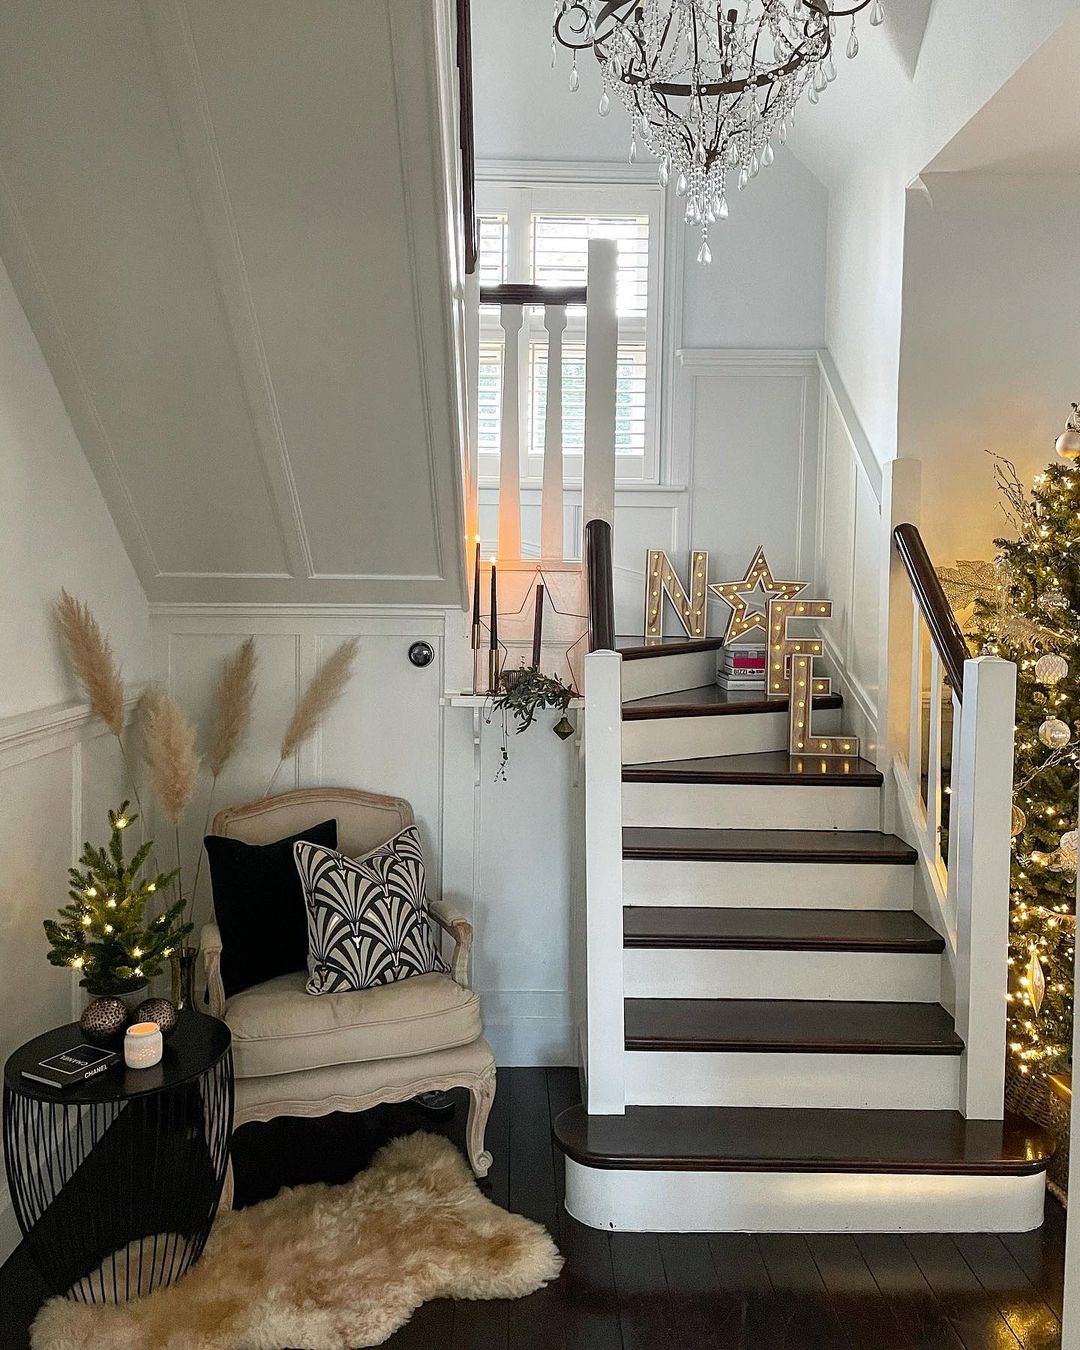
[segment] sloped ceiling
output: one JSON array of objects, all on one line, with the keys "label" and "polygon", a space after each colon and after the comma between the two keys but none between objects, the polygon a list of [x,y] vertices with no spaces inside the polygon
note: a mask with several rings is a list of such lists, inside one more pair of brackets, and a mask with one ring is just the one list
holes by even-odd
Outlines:
[{"label": "sloped ceiling", "polygon": [[150,600],[457,603],[463,588],[459,397],[447,159],[437,104],[447,76],[436,39],[440,0],[4,0],[0,7],[0,250]]}]

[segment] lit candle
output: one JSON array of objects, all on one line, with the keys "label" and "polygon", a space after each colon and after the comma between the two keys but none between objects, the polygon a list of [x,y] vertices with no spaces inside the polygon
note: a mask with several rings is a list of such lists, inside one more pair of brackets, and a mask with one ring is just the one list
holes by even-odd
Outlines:
[{"label": "lit candle", "polygon": [[532,650],[532,668],[539,669],[541,654],[543,617],[545,589],[543,583],[536,584],[535,593],[534,620]]},{"label": "lit candle", "polygon": [[497,627],[498,623],[497,600],[497,573],[496,560],[493,556],[490,565],[490,617],[489,621],[490,643],[490,651],[498,651],[498,642]]},{"label": "lit candle", "polygon": [[143,1022],[134,1024],[126,1030],[124,1041],[124,1057],[127,1067],[133,1069],[144,1069],[156,1066],[162,1058],[163,1040],[159,1024],[155,1022]]},{"label": "lit candle", "polygon": [[476,651],[480,646],[481,618],[481,577],[480,538],[478,534],[475,539],[474,574],[472,619],[472,648]]}]

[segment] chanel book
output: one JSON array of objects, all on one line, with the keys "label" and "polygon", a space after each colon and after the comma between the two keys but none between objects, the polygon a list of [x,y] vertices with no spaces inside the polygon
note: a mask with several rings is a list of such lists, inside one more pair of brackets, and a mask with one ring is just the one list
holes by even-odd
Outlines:
[{"label": "chanel book", "polygon": [[21,1074],[26,1079],[60,1089],[77,1086],[102,1073],[119,1058],[117,1052],[89,1045],[84,1043],[39,1062],[33,1069],[24,1069]]}]

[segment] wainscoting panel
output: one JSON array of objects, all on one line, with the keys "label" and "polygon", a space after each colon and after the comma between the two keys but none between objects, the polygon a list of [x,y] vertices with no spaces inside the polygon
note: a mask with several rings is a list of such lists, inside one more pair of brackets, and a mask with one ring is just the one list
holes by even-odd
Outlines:
[{"label": "wainscoting panel", "polygon": [[[277,771],[273,791],[318,784],[354,786],[406,797],[414,807],[425,847],[433,891],[453,902],[476,923],[472,981],[481,994],[487,1031],[500,1064],[570,1063],[572,1042],[568,1010],[570,875],[581,830],[576,741],[561,742],[550,733],[556,715],[546,714],[521,738],[510,728],[506,781],[499,779],[501,716],[488,721],[483,709],[450,706],[445,695],[463,692],[470,680],[467,623],[459,610],[366,607],[158,606],[152,612],[156,674],[205,730],[222,661],[251,633],[258,652],[258,688],[251,738],[221,779],[210,809],[263,796],[275,773],[282,732],[302,690],[319,664],[346,636],[360,637],[355,673],[345,695],[310,742]],[[184,825],[181,848],[191,877],[208,813],[209,778],[204,767],[195,804]],[[436,655],[432,664],[419,670],[407,661],[408,647],[417,640],[429,641]],[[196,892],[196,918],[202,923],[213,909],[205,866]]]},{"label": "wainscoting panel", "polygon": [[879,742],[879,706],[881,646],[880,609],[883,558],[887,555],[882,536],[881,475],[826,353],[821,354],[822,391],[820,424],[816,535],[817,575],[822,596],[833,600],[833,619],[822,626],[828,667],[846,701],[845,725],[863,739],[862,754],[874,760]]},{"label": "wainscoting panel", "polygon": [[[67,901],[67,870],[79,856],[84,838],[102,839],[108,806],[116,807],[131,793],[116,742],[83,704],[68,704],[0,721],[0,799],[5,805],[0,817],[0,1059],[5,1059],[21,1042],[76,1017],[85,997],[73,975],[47,964],[47,944],[41,923]],[[17,1244],[18,1232],[6,1187],[0,1179],[0,1262]]]}]

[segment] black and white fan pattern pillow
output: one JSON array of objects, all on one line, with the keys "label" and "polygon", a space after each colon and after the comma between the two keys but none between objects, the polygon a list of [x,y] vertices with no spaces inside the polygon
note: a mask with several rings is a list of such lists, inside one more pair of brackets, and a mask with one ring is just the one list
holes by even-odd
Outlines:
[{"label": "black and white fan pattern pillow", "polygon": [[308,994],[318,994],[360,990],[427,973],[448,970],[434,943],[427,906],[424,862],[417,828],[411,825],[363,859],[353,860],[334,850],[300,841],[293,848],[305,896],[308,931]]}]

